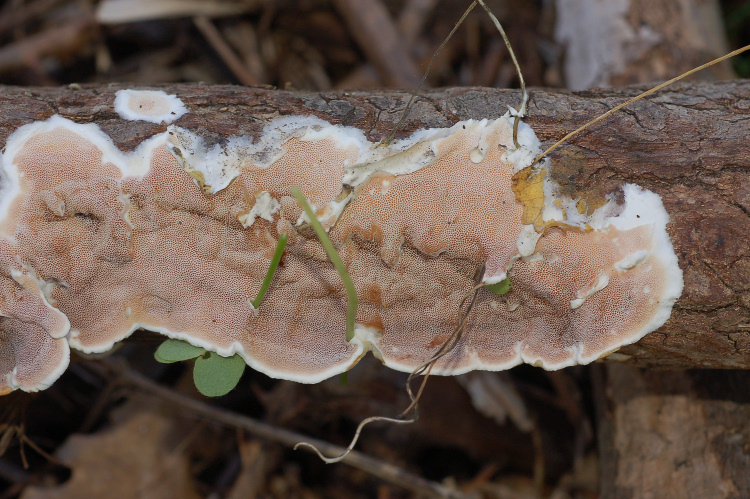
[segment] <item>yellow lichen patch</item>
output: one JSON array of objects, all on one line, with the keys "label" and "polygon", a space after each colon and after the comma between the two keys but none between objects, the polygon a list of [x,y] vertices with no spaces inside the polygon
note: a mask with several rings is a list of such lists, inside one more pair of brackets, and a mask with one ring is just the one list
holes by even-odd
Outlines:
[{"label": "yellow lichen patch", "polygon": [[534,224],[536,228],[544,224],[542,217],[545,202],[545,197],[543,189],[543,184],[546,174],[546,170],[535,170],[531,167],[527,167],[516,173],[512,179],[512,189],[515,194],[517,201],[523,205],[522,223],[525,225]]},{"label": "yellow lichen patch", "polygon": [[601,192],[588,192],[584,194],[584,198],[587,206],[586,215],[589,216],[593,214],[597,209],[605,205],[609,202]]},{"label": "yellow lichen patch", "polygon": [[211,193],[211,186],[206,183],[205,177],[202,172],[191,167],[189,165],[185,160],[180,149],[173,146],[170,151],[180,160],[179,163],[192,178],[203,193],[207,195]]},{"label": "yellow lichen patch", "polygon": [[581,196],[576,203],[576,208],[579,214],[589,217],[599,208],[605,205],[609,202],[601,192],[595,191],[581,193]]},{"label": "yellow lichen patch", "polygon": [[[554,174],[544,168],[536,170],[530,166],[514,174],[512,181],[512,188],[518,202],[523,206],[522,223],[526,225],[533,225],[536,232],[541,233],[550,228],[555,227],[580,230],[583,226],[587,230],[592,230],[591,226],[578,224],[574,220],[582,215],[589,218],[596,210],[609,202],[600,192],[590,192],[584,193],[574,203],[571,198],[561,197],[546,200],[548,194],[545,194],[545,184],[553,184],[558,188],[557,184],[550,179]],[[549,214],[544,210],[554,207]]]}]

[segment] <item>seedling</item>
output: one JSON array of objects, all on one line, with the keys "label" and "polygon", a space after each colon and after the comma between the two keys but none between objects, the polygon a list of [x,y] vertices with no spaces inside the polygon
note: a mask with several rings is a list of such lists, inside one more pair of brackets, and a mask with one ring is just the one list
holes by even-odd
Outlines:
[{"label": "seedling", "polygon": [[[171,363],[191,360],[195,359],[193,374],[194,384],[201,394],[208,397],[216,397],[223,396],[236,387],[244,371],[246,364],[244,359],[238,354],[229,357],[225,357],[200,347],[195,346],[185,341],[176,339],[168,339],[159,346],[154,355],[157,361],[163,363]],[[281,260],[288,238],[288,234],[282,234],[278,242],[268,270],[257,296],[252,302],[253,308],[258,309],[269,287]]]},{"label": "seedling", "polygon": [[289,236],[285,233],[280,236],[279,242],[278,242],[268,270],[265,277],[258,294],[252,303],[254,308],[258,309],[269,287],[282,258],[285,247]]},{"label": "seedling", "polygon": [[159,346],[154,355],[156,360],[163,363],[172,363],[196,359],[193,374],[194,384],[201,394],[208,397],[216,397],[223,396],[236,387],[244,371],[246,363],[238,354],[229,357],[225,357],[218,354],[190,344],[184,341],[175,339],[168,339]]}]

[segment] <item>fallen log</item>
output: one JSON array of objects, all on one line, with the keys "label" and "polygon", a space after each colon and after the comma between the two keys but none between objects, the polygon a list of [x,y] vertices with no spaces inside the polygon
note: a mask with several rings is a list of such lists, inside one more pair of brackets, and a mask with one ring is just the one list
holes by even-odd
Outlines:
[{"label": "fallen log", "polygon": [[[552,154],[549,174],[566,196],[593,204],[616,192],[625,183],[637,184],[660,195],[670,219],[668,230],[686,284],[668,322],[636,344],[627,346],[606,358],[642,366],[737,368],[750,367],[750,244],[750,174],[748,164],[750,148],[746,143],[750,83],[730,82],[714,84],[680,85],[637,104],[579,135]],[[372,143],[387,137],[401,116],[408,94],[396,92],[303,93],[225,86],[180,85],[154,87],[179,96],[190,112],[181,117],[178,125],[200,136],[208,146],[225,143],[230,136],[258,136],[269,119],[289,115],[315,116],[327,122],[361,129]],[[166,130],[166,124],[143,121],[122,121],[113,107],[116,92],[127,86],[77,86],[49,89],[4,88],[0,89],[0,143],[21,126],[58,115],[78,123],[95,123],[123,151],[132,151],[147,138]],[[518,92],[473,88],[432,91],[419,96],[396,137],[424,128],[446,128],[462,120],[499,118],[518,101]],[[629,87],[576,93],[532,90],[527,120],[543,144],[548,144],[641,90]]]}]

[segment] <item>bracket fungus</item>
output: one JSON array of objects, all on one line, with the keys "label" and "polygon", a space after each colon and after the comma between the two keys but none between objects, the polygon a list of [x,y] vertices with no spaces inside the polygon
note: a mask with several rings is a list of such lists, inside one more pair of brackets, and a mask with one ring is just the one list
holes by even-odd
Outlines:
[{"label": "bracket fungus", "polygon": [[168,95],[164,91],[124,89],[117,91],[114,103],[114,109],[123,120],[140,120],[155,123],[171,123],[185,114],[187,110],[181,100],[174,95]]},{"label": "bracket fungus", "polygon": [[[633,185],[623,185],[623,203],[611,199],[590,213],[558,195],[543,166],[530,169],[540,145],[531,128],[522,123],[514,146],[512,117],[508,114],[498,119],[460,122],[449,128],[424,130],[384,147],[368,141],[362,131],[307,116],[289,116],[269,121],[258,137],[233,137],[210,148],[194,132],[174,125],[142,142],[135,151],[124,153],[95,124],[78,124],[59,116],[22,126],[9,137],[3,151],[0,190],[0,391],[45,389],[66,368],[70,347],[85,352],[104,352],[140,327],[228,356],[238,354],[252,367],[274,377],[311,383],[348,370],[369,350],[391,368],[410,371],[431,357],[457,326],[460,300],[473,288],[476,269],[485,267],[484,284],[511,279],[513,288],[503,297],[481,289],[458,346],[438,361],[433,373],[456,374],[475,369],[500,370],[526,361],[550,369],[591,361],[639,338],[665,323],[682,289],[682,275],[666,231],[669,218],[657,195]],[[291,192],[297,185],[328,233],[351,277],[359,300],[354,339],[345,340],[347,292]],[[167,94],[120,91],[117,110],[123,118],[170,121],[182,111]],[[253,307],[281,235],[288,236],[284,257],[259,308]],[[154,109],[132,108],[136,99],[151,99]]]}]

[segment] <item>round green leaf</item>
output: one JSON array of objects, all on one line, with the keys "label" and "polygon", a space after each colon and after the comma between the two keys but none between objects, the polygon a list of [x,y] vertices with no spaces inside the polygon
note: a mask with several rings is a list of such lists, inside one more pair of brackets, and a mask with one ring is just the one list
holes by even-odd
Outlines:
[{"label": "round green leaf", "polygon": [[505,279],[497,283],[485,285],[484,287],[491,292],[497,295],[502,295],[506,294],[510,291],[511,287],[511,282],[509,278],[505,278]]},{"label": "round green leaf", "polygon": [[196,388],[204,395],[210,397],[216,397],[224,395],[233,389],[239,381],[245,369],[245,361],[237,354],[231,357],[224,357],[212,352],[206,352],[205,355],[201,356],[196,359],[193,375]]},{"label": "round green leaf", "polygon": [[204,353],[205,349],[190,344],[184,341],[175,339],[168,339],[159,346],[154,355],[155,359],[162,363],[171,363],[188,360],[198,357]]}]

